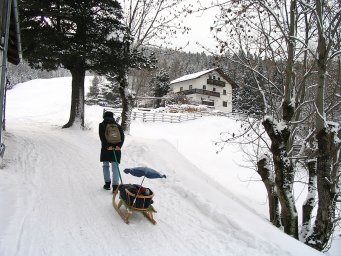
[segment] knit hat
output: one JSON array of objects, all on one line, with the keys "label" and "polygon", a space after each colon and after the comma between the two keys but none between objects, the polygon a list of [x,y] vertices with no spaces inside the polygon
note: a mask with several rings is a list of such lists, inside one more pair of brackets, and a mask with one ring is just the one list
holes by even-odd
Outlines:
[{"label": "knit hat", "polygon": [[113,112],[109,111],[107,111],[103,113],[103,118],[113,118],[114,115]]}]

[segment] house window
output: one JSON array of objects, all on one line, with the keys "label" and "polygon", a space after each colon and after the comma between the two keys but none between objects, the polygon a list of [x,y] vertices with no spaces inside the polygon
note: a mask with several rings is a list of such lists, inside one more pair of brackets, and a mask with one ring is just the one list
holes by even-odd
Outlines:
[{"label": "house window", "polygon": [[217,89],[213,87],[213,91],[215,92],[216,90]]},{"label": "house window", "polygon": [[213,76],[213,79],[215,79],[215,76]]},{"label": "house window", "polygon": [[227,107],[227,102],[225,101],[223,101],[223,107]]},{"label": "house window", "polygon": [[203,85],[203,90],[206,90],[206,85]]},{"label": "house window", "polygon": [[220,77],[218,77],[217,78],[220,82]]},{"label": "house window", "polygon": [[223,90],[223,95],[226,95],[226,90]]},{"label": "house window", "polygon": [[189,85],[189,90],[193,89],[192,88],[192,85]]},{"label": "house window", "polygon": [[180,87],[180,92],[183,91],[183,87]]}]

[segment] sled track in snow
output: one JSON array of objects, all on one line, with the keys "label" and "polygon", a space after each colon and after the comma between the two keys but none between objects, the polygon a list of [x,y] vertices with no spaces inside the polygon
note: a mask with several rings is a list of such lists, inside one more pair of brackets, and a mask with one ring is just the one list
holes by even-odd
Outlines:
[{"label": "sled track in snow", "polygon": [[[11,143],[22,150],[16,153],[12,163],[16,165],[18,180],[17,188],[25,194],[17,200],[17,208],[12,221],[6,229],[6,234],[0,242],[0,256],[81,255],[127,255],[127,246],[129,246],[129,255],[166,255],[162,252],[173,252],[169,255],[205,255],[200,253],[210,251],[213,255],[241,255],[259,253],[260,242],[264,244],[261,255],[275,255],[276,248],[265,241],[256,240],[248,231],[244,230],[234,221],[227,218],[228,214],[222,212],[200,195],[200,189],[193,191],[187,187],[186,175],[180,172],[196,172],[195,167],[184,158],[169,144],[164,141],[153,141],[127,136],[124,148],[121,168],[144,165],[153,167],[168,175],[166,180],[146,180],[144,184],[155,192],[154,206],[158,212],[154,215],[158,225],[152,225],[140,214],[134,213],[128,225],[123,222],[112,206],[111,201],[111,193],[102,189],[102,175],[99,160],[99,142],[96,134],[90,131],[67,130],[56,127],[33,126],[22,129],[16,129]],[[139,179],[124,175],[124,183],[140,183]],[[161,143],[166,152],[157,152]],[[233,248],[238,247],[244,248],[237,254]],[[186,170],[178,170],[179,166],[187,166]],[[192,182],[199,182],[196,177],[192,176]],[[171,160],[175,154],[178,163]]]}]

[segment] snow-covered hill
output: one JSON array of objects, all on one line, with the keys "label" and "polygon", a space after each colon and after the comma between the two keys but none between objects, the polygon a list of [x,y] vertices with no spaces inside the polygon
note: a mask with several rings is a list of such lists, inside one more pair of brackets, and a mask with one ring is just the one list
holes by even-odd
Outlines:
[{"label": "snow-covered hill", "polygon": [[[71,94],[71,78],[58,78],[46,80],[36,80],[18,85],[8,93],[5,143],[7,147],[0,171],[0,256],[83,255],[146,255],[150,256],[195,255],[234,255],[323,255],[318,252],[287,236],[269,224],[266,218],[267,207],[265,193],[261,183],[242,182],[251,178],[253,173],[240,167],[237,163],[243,160],[236,147],[226,148],[221,154],[216,154],[212,141],[226,128],[234,128],[235,122],[225,117],[208,117],[177,124],[133,122],[124,146],[121,170],[128,167],[149,166],[167,175],[167,179],[157,180],[146,180],[144,184],[155,192],[154,207],[159,211],[154,215],[158,224],[154,226],[141,215],[134,212],[129,225],[124,223],[111,205],[111,193],[102,189],[103,181],[99,153],[98,124],[101,120],[102,108],[97,106],[86,107],[86,123],[90,130],[66,129],[59,128],[68,120]],[[122,173],[124,183],[139,183],[141,179]]]}]

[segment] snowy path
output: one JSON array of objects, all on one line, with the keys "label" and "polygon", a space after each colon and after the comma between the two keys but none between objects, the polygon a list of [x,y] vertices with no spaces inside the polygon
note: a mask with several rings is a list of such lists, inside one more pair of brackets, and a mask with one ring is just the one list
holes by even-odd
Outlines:
[{"label": "snowy path", "polygon": [[[280,256],[295,255],[312,256],[321,254],[282,233],[271,225],[252,208],[255,204],[247,204],[238,180],[232,179],[238,170],[234,169],[226,173],[226,161],[237,156],[230,152],[219,160],[211,155],[206,158],[196,153],[208,148],[212,143],[210,134],[214,134],[227,125],[225,119],[215,118],[195,121],[174,126],[170,124],[156,124],[133,123],[132,135],[127,136],[123,151],[121,170],[128,167],[147,166],[155,169],[167,175],[167,179],[157,180],[145,180],[144,184],[155,192],[154,207],[159,211],[154,215],[158,225],[152,225],[140,214],[134,213],[128,225],[123,222],[111,204],[112,197],[111,192],[102,189],[103,181],[99,153],[100,146],[97,131],[98,124],[101,120],[102,107],[97,106],[87,107],[86,112],[88,131],[60,128],[68,117],[70,107],[67,103],[70,95],[71,78],[55,78],[34,80],[18,85],[8,92],[6,146],[5,156],[0,167],[0,256],[107,256],[195,256],[257,256],[276,255]],[[142,179],[123,174],[124,183],[139,183]],[[202,135],[202,127],[208,127]],[[225,181],[220,183],[217,179]]]},{"label": "snowy path", "polygon": [[[286,255],[283,251],[264,241],[258,240],[233,221],[226,218],[224,214],[219,215],[216,210],[201,195],[201,189],[214,189],[193,176],[185,178],[193,172],[200,172],[165,141],[152,141],[148,143],[144,140],[128,136],[124,151],[126,160],[121,169],[143,163],[162,169],[169,178],[165,180],[149,180],[145,183],[155,191],[155,206],[158,212],[155,216],[158,224],[153,227],[142,215],[134,214],[129,225],[124,224],[111,206],[111,193],[102,189],[102,177],[98,160],[98,140],[93,132],[81,132],[73,130],[63,130],[57,127],[36,126],[15,127],[15,135],[7,136],[11,142],[8,151],[12,148],[21,149],[12,155],[11,159],[4,160],[11,163],[7,175],[17,178],[17,192],[25,195],[17,198],[14,215],[1,238],[0,256],[19,255],[156,255],[207,255],[207,250],[214,255],[277,255]],[[137,178],[123,175],[125,182],[139,182]],[[186,174],[176,168],[187,167]],[[222,194],[217,191],[220,200],[226,200]],[[166,151],[157,152],[161,145]],[[191,184],[182,184],[191,180]],[[197,191],[189,192],[196,187]],[[175,156],[177,161],[171,161]]]}]

